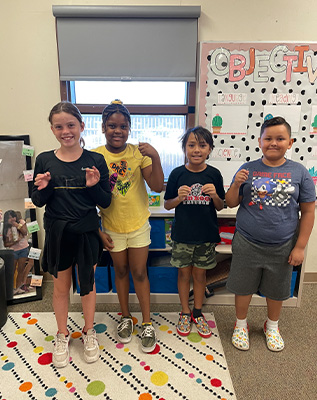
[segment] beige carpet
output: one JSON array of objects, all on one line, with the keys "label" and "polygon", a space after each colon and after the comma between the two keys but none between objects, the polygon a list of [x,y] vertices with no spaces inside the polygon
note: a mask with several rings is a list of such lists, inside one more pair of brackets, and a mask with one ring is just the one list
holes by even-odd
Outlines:
[{"label": "beige carpet", "polygon": [[185,400],[206,399],[236,400],[229,372],[213,314],[205,314],[213,333],[210,339],[202,339],[193,328],[192,333],[186,338],[181,337],[175,333],[175,327],[178,317],[178,313],[153,313],[152,318],[158,337],[156,349],[150,354],[143,353],[139,345],[140,313],[133,314],[135,325],[134,336],[130,343],[123,345],[116,340],[115,329],[120,317],[117,313],[96,313],[95,324],[101,350],[101,356],[98,362],[91,364],[86,364],[83,359],[83,349],[80,337],[83,321],[81,313],[73,312],[69,314],[69,330],[72,335],[70,347],[70,363],[66,368],[56,369],[52,363],[52,352],[56,323],[53,313],[35,313],[10,313],[6,324],[0,332],[0,382],[6,382],[0,386],[0,399],[25,399],[38,400],[47,399],[62,400],[66,399],[145,400],[168,400],[181,399]]}]

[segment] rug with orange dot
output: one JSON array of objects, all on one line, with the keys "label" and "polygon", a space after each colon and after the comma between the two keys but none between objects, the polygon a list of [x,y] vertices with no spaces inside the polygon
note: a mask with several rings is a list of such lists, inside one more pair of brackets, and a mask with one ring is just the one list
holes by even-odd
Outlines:
[{"label": "rug with orange dot", "polygon": [[140,313],[133,314],[134,329],[131,342],[124,344],[119,342],[116,335],[116,327],[121,318],[120,313],[96,313],[94,325],[99,342],[100,358],[96,363],[88,364],[84,362],[81,332],[84,322],[82,313],[69,313],[68,328],[70,335],[70,355],[69,364],[63,368],[56,368],[52,362],[52,354],[56,329],[56,321],[53,313],[10,313],[6,325],[0,331],[0,381],[6,384],[0,385],[0,399],[56,400],[63,399],[83,400],[92,399],[115,400],[123,399],[136,400],[194,400],[237,400],[234,391],[214,317],[212,313],[204,314],[212,331],[212,336],[206,340],[200,337],[194,326],[188,337],[181,337],[176,332],[178,313],[152,313],[151,318],[157,334],[157,343],[155,349],[150,353],[141,352],[140,339],[142,318]]}]

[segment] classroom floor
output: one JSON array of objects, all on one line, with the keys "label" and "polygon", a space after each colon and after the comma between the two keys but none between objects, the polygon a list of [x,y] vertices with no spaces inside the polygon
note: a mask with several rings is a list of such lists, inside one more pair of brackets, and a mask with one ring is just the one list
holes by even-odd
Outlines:
[{"label": "classroom floor", "polygon": [[[212,311],[214,314],[231,375],[236,394],[238,400],[317,400],[317,362],[316,330],[317,312],[317,284],[304,284],[301,304],[300,308],[283,308],[280,320],[280,330],[285,342],[285,349],[279,353],[270,352],[266,347],[263,331],[263,324],[266,317],[266,307],[251,307],[249,311],[248,320],[250,328],[250,350],[246,352],[240,351],[234,348],[231,343],[231,338],[235,317],[234,306],[218,306],[208,305],[204,307],[204,311]],[[53,311],[52,298],[53,282],[44,280],[43,289],[43,300],[8,306],[8,312],[30,311],[28,312]],[[181,307],[177,304],[153,304],[151,308],[153,312],[157,311],[164,312],[179,312]],[[119,311],[118,304],[96,304],[96,311]],[[81,311],[81,304],[70,304],[69,311]],[[132,304],[131,311],[139,311],[138,304]]]}]

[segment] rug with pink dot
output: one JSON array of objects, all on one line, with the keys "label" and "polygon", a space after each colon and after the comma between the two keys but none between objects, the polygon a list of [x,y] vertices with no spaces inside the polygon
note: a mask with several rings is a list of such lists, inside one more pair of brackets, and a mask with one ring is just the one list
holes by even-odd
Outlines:
[{"label": "rug with pink dot", "polygon": [[54,313],[9,313],[7,322],[0,331],[0,400],[49,400],[83,400],[92,399],[115,400],[127,399],[132,400],[236,400],[234,390],[214,317],[212,313],[204,314],[212,330],[212,336],[206,340],[199,336],[194,325],[189,336],[181,337],[176,332],[178,313],[152,313],[151,317],[157,333],[157,345],[152,353],[144,354],[140,348],[141,313],[133,314],[134,328],[132,340],[127,344],[120,344],[116,337],[116,326],[120,319],[119,313],[96,313],[94,327],[97,333],[101,355],[99,360],[92,364],[85,363],[83,356],[83,345],[81,339],[83,320],[82,313],[69,313],[68,328],[71,334],[70,347],[70,361],[66,367],[57,369],[52,363],[52,353],[56,328]]}]

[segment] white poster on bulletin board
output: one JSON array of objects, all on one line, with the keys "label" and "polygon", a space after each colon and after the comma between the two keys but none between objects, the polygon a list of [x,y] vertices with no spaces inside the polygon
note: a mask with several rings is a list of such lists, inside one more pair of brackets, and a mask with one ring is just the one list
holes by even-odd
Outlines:
[{"label": "white poster on bulletin board", "polygon": [[[245,42],[241,43],[227,42],[201,42],[200,46],[199,87],[199,124],[207,128],[213,133],[217,158],[229,154],[228,149],[239,149],[239,161],[244,162],[259,158],[261,154],[258,144],[260,129],[264,119],[280,116],[284,117],[291,125],[294,142],[292,149],[286,156],[307,166],[309,160],[317,158],[313,155],[317,145],[317,98],[316,94],[317,80],[317,43],[303,43]],[[238,155],[237,151],[231,150],[232,155]],[[229,157],[222,157],[229,161],[234,161]]]}]

